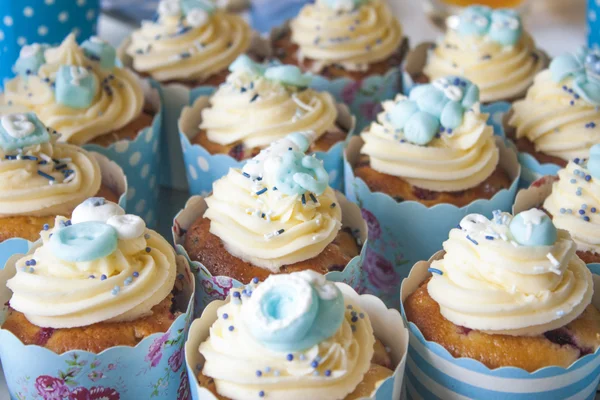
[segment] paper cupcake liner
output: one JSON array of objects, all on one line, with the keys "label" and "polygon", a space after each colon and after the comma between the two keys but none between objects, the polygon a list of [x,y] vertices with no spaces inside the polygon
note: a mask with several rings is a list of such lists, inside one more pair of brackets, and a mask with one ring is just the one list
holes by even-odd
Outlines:
[{"label": "paper cupcake liner", "polygon": [[117,163],[124,171],[128,181],[127,206],[127,212],[141,216],[149,227],[154,227],[157,222],[158,184],[157,180],[159,176],[160,164],[159,144],[162,120],[161,104],[157,83],[150,81],[142,81],[147,105],[152,106],[155,114],[152,124],[140,131],[134,140],[120,140],[107,147],[100,146],[95,144],[87,144],[83,146],[85,149],[102,154]]},{"label": "paper cupcake liner", "polygon": [[[410,338],[406,372],[406,391],[408,399],[436,398],[449,399],[464,399],[468,398],[513,400],[524,399],[556,400],[561,399],[593,399],[600,379],[600,350],[581,358],[567,368],[550,366],[531,373],[517,367],[505,367],[490,369],[478,361],[467,358],[455,358],[441,345],[426,340],[418,328],[411,322],[407,322]],[[444,252],[438,252],[428,261],[421,261],[414,266],[408,278],[403,281],[401,296],[403,302],[431,274],[427,271],[432,261],[443,257]],[[594,279],[595,287],[600,287],[600,265],[590,264]],[[600,292],[596,290],[592,302],[596,307],[600,307]],[[401,313],[405,316],[404,308]]]},{"label": "paper cupcake liner", "polygon": [[[398,93],[402,93],[406,82],[410,82],[410,78],[403,73],[402,65],[390,69],[384,74],[374,74],[362,80],[356,80],[348,78],[341,78],[331,79],[315,74],[311,87],[317,90],[330,92],[337,101],[348,105],[352,114],[357,118],[356,131],[360,132],[372,122],[382,110],[381,103],[386,100],[394,99]],[[286,34],[289,30],[289,21],[283,25],[272,30],[270,36],[271,44],[278,37]],[[405,37],[399,51],[408,51],[408,41]]]},{"label": "paper cupcake liner", "polygon": [[[99,153],[91,152],[90,153],[98,163],[100,167],[102,178],[102,184],[109,188],[115,193],[119,195],[119,204],[122,208],[126,207],[127,180],[122,169],[114,162],[110,161],[107,157]],[[0,242],[0,268],[3,267],[11,256],[18,253],[26,253],[34,242],[31,242],[26,239],[16,237]]]},{"label": "paper cupcake liner", "polygon": [[[200,96],[191,96],[191,104],[183,109],[179,122],[180,139],[183,150],[183,159],[185,163],[185,171],[189,185],[189,190],[192,195],[200,195],[205,196],[212,191],[212,183],[226,175],[230,168],[241,168],[247,160],[238,161],[227,154],[211,154],[202,146],[190,142],[198,133],[199,127],[202,119],[201,111],[209,105],[209,97],[203,95],[200,90],[194,93]],[[332,188],[341,190],[343,185],[343,152],[345,147],[354,133],[354,119],[345,105],[338,104],[338,116],[337,123],[348,132],[346,140],[337,143],[326,152],[315,152],[317,158],[323,161],[324,166],[329,174],[329,183]]]},{"label": "paper cupcake liner", "polygon": [[430,208],[416,201],[398,202],[388,195],[370,190],[364,181],[354,175],[353,166],[357,159],[363,140],[357,137],[352,139],[345,153],[345,162],[346,196],[360,206],[369,229],[367,255],[363,268],[368,271],[367,292],[376,294],[390,307],[399,307],[399,289],[401,280],[407,276],[411,267],[419,260],[426,259],[441,248],[443,242],[447,237],[447,233],[458,224],[463,217],[472,213],[491,215],[494,210],[510,211],[518,186],[520,169],[514,149],[501,138],[496,138],[500,153],[500,166],[510,175],[512,183],[510,187],[497,193],[490,199],[480,199],[460,208],[451,204],[438,204]]},{"label": "paper cupcake liner", "polygon": [[[390,349],[390,354],[393,362],[397,365],[392,376],[385,380],[370,397],[361,399],[378,400],[392,400],[399,399],[401,395],[408,343],[408,332],[398,311],[387,308],[381,300],[371,295],[359,295],[348,285],[341,283],[336,283],[345,296],[351,297],[368,315],[371,321],[375,336]],[[202,314],[201,318],[194,321],[191,327],[188,339],[185,346],[186,365],[190,382],[191,395],[193,400],[218,400],[208,389],[200,386],[196,378],[204,363],[204,359],[199,352],[199,345],[208,338],[210,326],[217,320],[217,309],[227,302],[218,300],[209,304]]]},{"label": "paper cupcake liner", "polygon": [[[192,272],[195,276],[196,282],[195,308],[197,317],[211,301],[226,299],[230,289],[242,286],[249,282],[240,282],[230,277],[224,276],[213,276],[202,263],[191,260],[184,246],[187,231],[197,219],[203,216],[207,207],[204,198],[200,196],[193,196],[188,201],[184,209],[179,212],[174,218],[172,230],[173,241],[177,254],[184,256],[190,264]],[[365,273],[362,268],[363,261],[368,255],[365,251],[366,247],[367,227],[359,209],[355,204],[349,202],[342,193],[336,192],[338,203],[342,210],[342,223],[344,227],[350,227],[358,242],[363,244],[362,250],[359,256],[353,258],[342,271],[329,272],[325,276],[332,281],[345,283],[354,288],[357,292],[362,293],[364,284],[366,280]]]},{"label": "paper cupcake liner", "polygon": [[[35,345],[25,345],[9,331],[0,328],[0,357],[11,398],[23,400],[96,399],[188,399],[185,395],[188,385],[187,372],[183,366],[184,352],[184,345],[193,312],[193,296],[195,282],[185,258],[177,256],[178,279],[177,286],[181,285],[181,290],[175,299],[184,312],[174,320],[167,332],[153,334],[145,338],[134,347],[120,346],[110,348],[98,354],[78,350],[74,350],[61,354],[57,354],[43,347]],[[0,300],[7,305],[12,294],[5,284],[16,272],[14,263],[23,255],[14,255],[0,272]],[[0,313],[0,326],[6,317],[6,305]]]}]

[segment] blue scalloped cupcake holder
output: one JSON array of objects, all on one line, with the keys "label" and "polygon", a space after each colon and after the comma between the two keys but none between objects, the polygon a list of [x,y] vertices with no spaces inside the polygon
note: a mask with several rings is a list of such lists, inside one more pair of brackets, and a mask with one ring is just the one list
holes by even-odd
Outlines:
[{"label": "blue scalloped cupcake holder", "polygon": [[[509,367],[490,369],[478,361],[468,358],[455,358],[441,345],[426,340],[415,324],[406,321],[405,312],[402,307],[401,311],[409,328],[410,338],[406,374],[406,399],[460,399],[467,398],[509,400],[533,399],[546,400],[579,399],[594,400],[600,377],[600,349],[579,359],[568,368],[554,366],[543,368],[531,373],[519,368]],[[600,264],[589,264],[595,279],[596,287],[600,285]],[[594,295],[594,305],[600,308],[600,296]]]},{"label": "blue scalloped cupcake holder", "polygon": [[[160,106],[153,118],[151,126],[145,128],[140,131],[134,140],[120,140],[107,147],[100,146],[95,144],[87,144],[83,146],[86,150],[97,152],[116,162],[124,171],[128,181],[127,206],[127,212],[141,216],[149,227],[155,227],[157,223],[158,211],[158,182],[161,164],[159,148],[163,115],[162,105]],[[149,80],[150,85],[154,89],[159,90],[159,86],[156,82]]]},{"label": "blue scalloped cupcake holder", "polygon": [[[180,258],[178,265],[178,281],[183,282],[182,303],[188,304],[186,311],[175,319],[167,332],[153,334],[147,337],[134,347],[121,346],[110,348],[98,354],[83,351],[73,350],[59,355],[43,347],[35,345],[25,345],[9,331],[0,329],[0,358],[11,398],[20,400],[101,399],[189,399],[189,383],[184,365],[184,344],[193,314],[193,304],[194,280],[186,261]],[[6,276],[3,276],[1,295],[3,303],[10,297],[10,292],[5,286]],[[6,308],[0,313],[0,323],[6,316]]]},{"label": "blue scalloped cupcake holder", "polygon": [[[174,246],[177,254],[185,257],[189,263],[196,280],[195,309],[195,317],[198,318],[209,303],[215,300],[224,300],[231,289],[240,287],[245,284],[228,276],[213,276],[202,263],[191,260],[183,245],[187,230],[196,218],[204,214],[205,202],[198,196],[193,196],[183,210],[176,215],[173,221],[172,233]],[[325,275],[329,281],[346,283],[359,293],[363,293],[366,279],[362,268],[366,255],[367,244],[365,241],[359,256],[353,258],[342,271],[336,271],[330,272]],[[182,214],[188,209],[195,208],[192,219],[182,218]],[[341,207],[355,206],[346,200],[347,204]],[[357,229],[367,230],[365,226],[361,228],[356,224]]]},{"label": "blue scalloped cupcake holder", "polygon": [[[370,293],[374,293],[384,301],[388,307],[399,308],[399,292],[401,280],[408,276],[411,267],[419,260],[427,259],[441,248],[443,241],[447,239],[447,233],[458,224],[463,217],[474,212],[491,216],[493,210],[510,211],[517,192],[519,179],[514,179],[509,189],[502,190],[489,200],[480,199],[460,208],[450,204],[440,204],[429,208],[415,201],[398,202],[386,194],[371,191],[363,180],[354,176],[353,169],[345,156],[344,168],[346,197],[357,203],[362,210],[369,229],[368,247],[363,268],[367,277],[365,289]],[[490,123],[496,131],[501,130],[503,126],[493,121],[495,108],[484,108],[484,112],[490,112]],[[510,150],[512,144],[506,144]]]},{"label": "blue scalloped cupcake holder", "polygon": [[[196,195],[207,196],[212,190],[212,184],[214,182],[227,174],[230,168],[241,168],[247,160],[239,161],[226,154],[218,154],[214,155],[210,153],[203,147],[197,144],[192,144],[186,134],[180,130],[179,135],[180,141],[180,145],[183,151],[183,158],[185,165],[185,175],[187,179],[189,187],[189,191],[191,195]],[[342,190],[344,181],[343,176],[343,152],[346,145],[355,132],[355,129],[350,129],[348,133],[346,141],[337,143],[326,152],[315,152],[316,156],[322,161],[325,168],[329,174],[329,184],[333,189]],[[189,104],[191,107],[199,97],[207,96],[207,87],[203,87],[192,93]]]}]

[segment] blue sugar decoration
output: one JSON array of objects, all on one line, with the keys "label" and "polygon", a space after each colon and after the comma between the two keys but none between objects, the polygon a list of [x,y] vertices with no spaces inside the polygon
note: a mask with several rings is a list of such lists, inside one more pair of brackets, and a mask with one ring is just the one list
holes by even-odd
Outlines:
[{"label": "blue sugar decoration", "polygon": [[228,328],[229,331],[233,331],[234,330],[234,326],[232,325],[231,324]]},{"label": "blue sugar decoration", "polygon": [[225,313],[222,315],[223,319],[228,319],[228,315],[229,314]]},{"label": "blue sugar decoration", "polygon": [[468,235],[465,237],[470,241],[476,245],[478,245],[478,242],[476,241]]},{"label": "blue sugar decoration", "polygon": [[440,270],[436,268],[428,268],[428,272],[433,273],[440,275],[443,275],[443,271]]},{"label": "blue sugar decoration", "polygon": [[290,353],[289,355],[288,353],[286,357],[287,361],[293,361],[294,356],[292,356],[294,355]]}]

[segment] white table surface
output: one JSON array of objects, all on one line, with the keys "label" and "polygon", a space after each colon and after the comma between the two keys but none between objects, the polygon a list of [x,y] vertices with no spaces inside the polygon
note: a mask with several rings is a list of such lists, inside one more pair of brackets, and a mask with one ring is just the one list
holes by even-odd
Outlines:
[{"label": "white table surface", "polygon": [[[577,47],[585,44],[586,37],[585,18],[586,0],[531,0],[531,6],[526,21],[528,29],[533,35],[539,47],[545,50],[552,56],[573,50]],[[442,33],[429,22],[423,12],[421,4],[424,0],[390,0],[395,13],[402,23],[406,34],[410,37],[411,44],[415,45],[421,42],[434,40]],[[101,16],[99,23],[99,35],[116,46],[131,31],[132,27],[107,16]],[[10,400],[3,374],[0,372],[0,400]],[[596,400],[600,400],[599,395]]]}]

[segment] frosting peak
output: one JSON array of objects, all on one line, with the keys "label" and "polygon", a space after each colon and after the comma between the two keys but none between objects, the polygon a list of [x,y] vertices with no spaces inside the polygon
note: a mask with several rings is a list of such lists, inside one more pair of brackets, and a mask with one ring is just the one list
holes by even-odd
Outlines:
[{"label": "frosting peak", "polygon": [[253,159],[248,161],[242,170],[230,169],[228,175],[213,184],[213,194],[206,199],[208,207],[204,217],[211,220],[210,232],[221,238],[230,253],[255,265],[276,272],[283,266],[316,257],[335,238],[341,226],[341,209],[336,203],[335,193],[328,185],[328,176],[320,161],[313,157],[303,155],[309,143],[310,134],[297,133],[273,143],[269,148],[263,150]]},{"label": "frosting peak", "polygon": [[272,275],[262,283],[252,283],[243,288],[230,291],[228,302],[217,310],[218,320],[211,326],[209,338],[201,344],[199,350],[206,360],[202,373],[214,379],[219,394],[235,400],[257,398],[260,391],[268,399],[341,399],[351,393],[362,380],[370,365],[375,340],[368,315],[341,293],[334,283],[327,282],[324,277],[311,270],[285,275]]},{"label": "frosting peak", "polygon": [[537,210],[530,210],[513,217],[508,213],[495,212],[493,220],[477,214],[468,215],[461,222],[458,229],[453,229],[444,245],[445,255],[443,259],[434,261],[431,265],[432,277],[428,284],[429,295],[439,304],[442,315],[454,324],[491,333],[514,335],[537,335],[563,326],[576,319],[591,302],[593,291],[593,283],[591,274],[584,262],[575,255],[576,247],[568,232],[555,228],[548,216]]},{"label": "frosting peak", "polygon": [[142,219],[136,216],[128,215],[117,205],[100,198],[92,198],[79,205],[73,213],[75,219],[69,220],[63,217],[57,217],[54,229],[41,232],[42,243],[16,263],[17,274],[6,283],[13,293],[10,303],[11,307],[23,313],[31,323],[41,327],[66,328],[85,326],[100,322],[113,322],[133,320],[149,314],[152,308],[166,298],[173,288],[176,268],[174,252],[168,243],[156,233],[147,229]]}]

